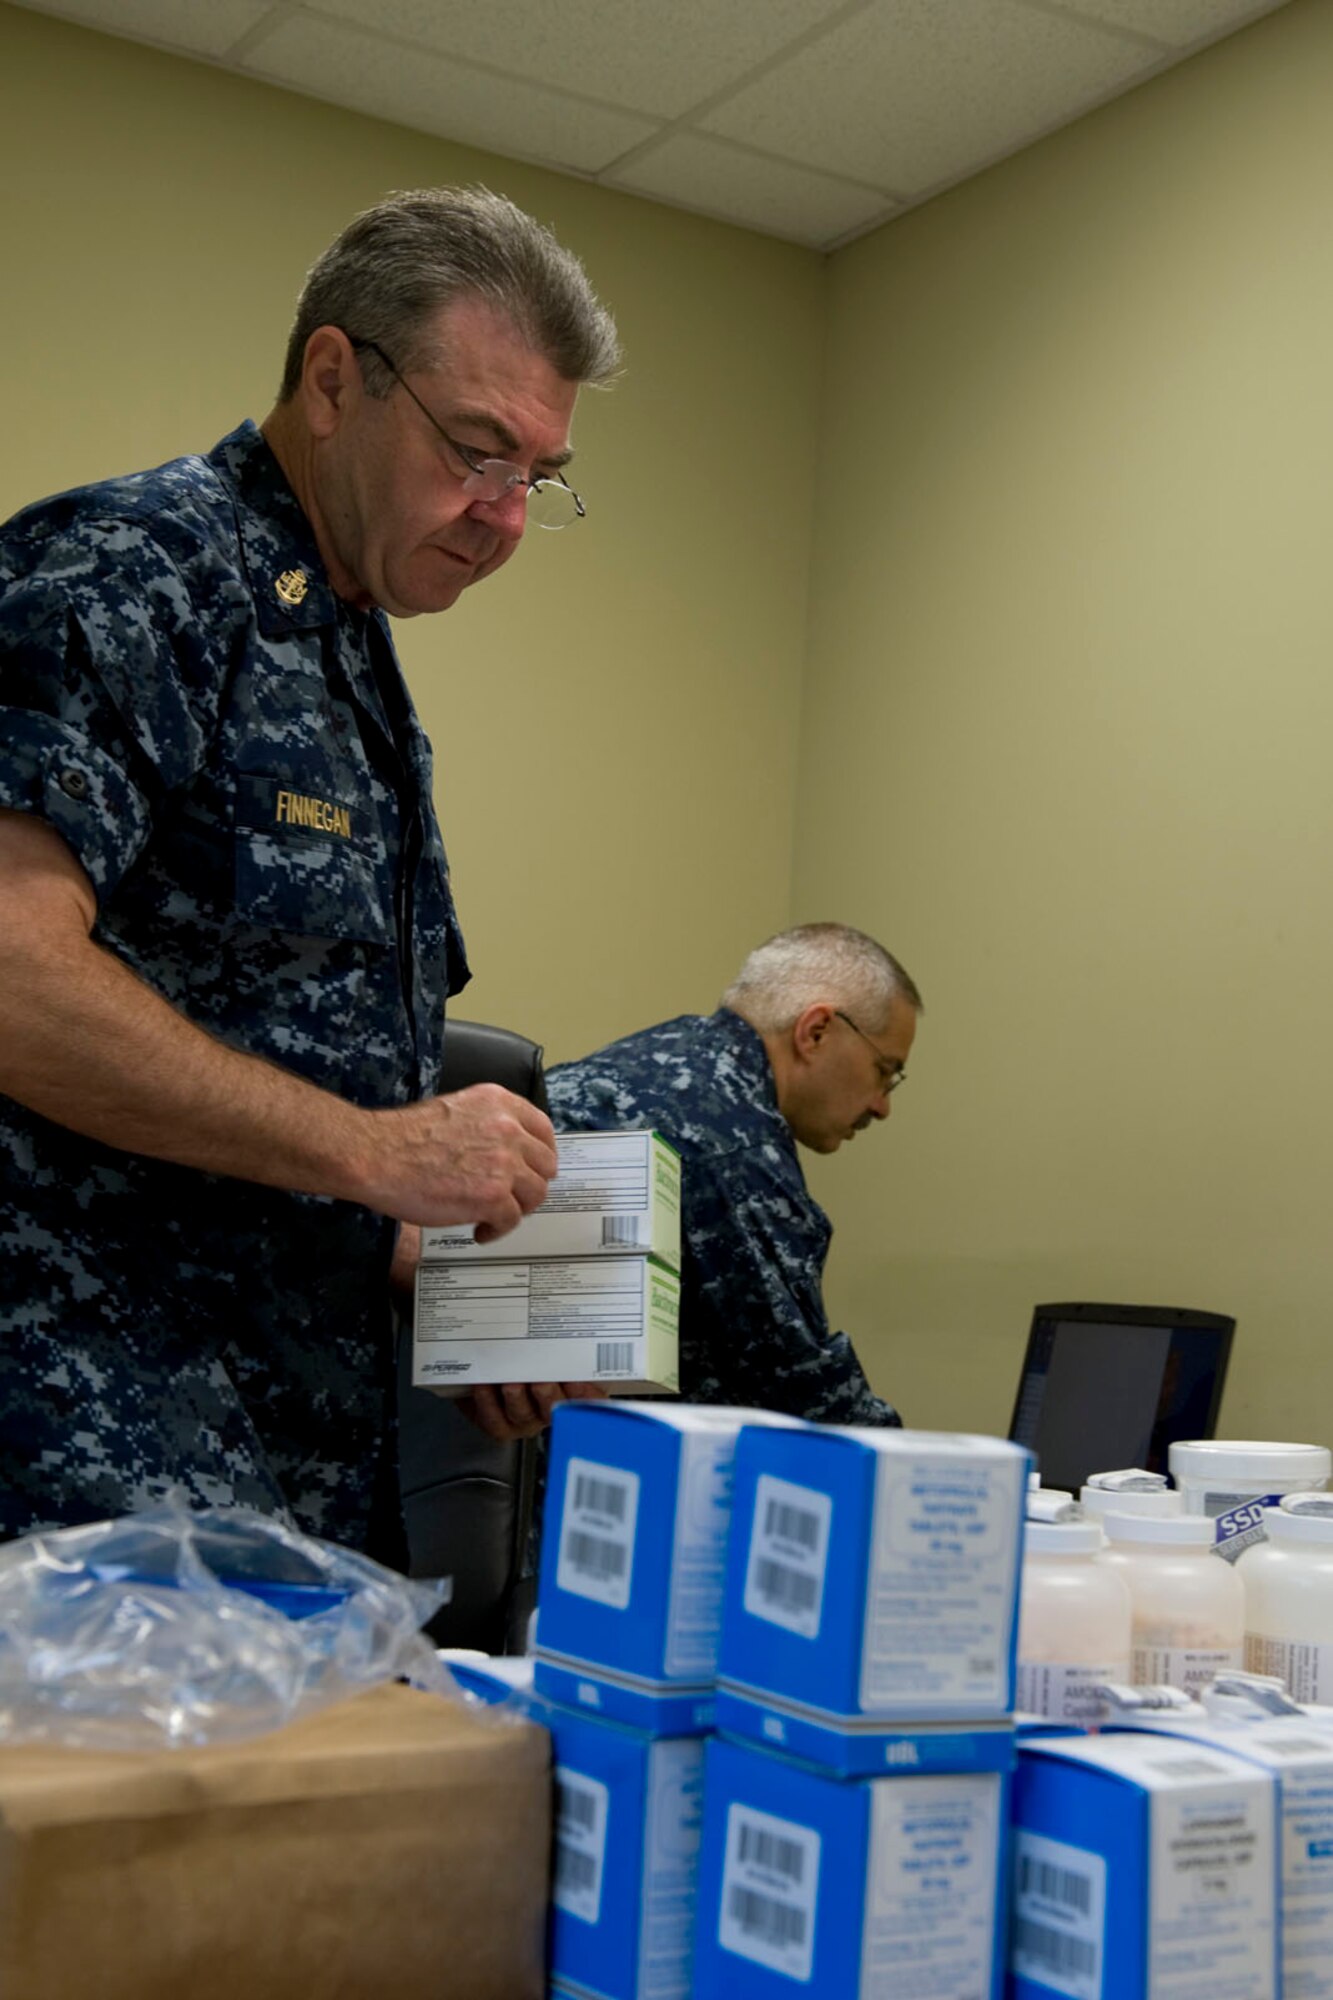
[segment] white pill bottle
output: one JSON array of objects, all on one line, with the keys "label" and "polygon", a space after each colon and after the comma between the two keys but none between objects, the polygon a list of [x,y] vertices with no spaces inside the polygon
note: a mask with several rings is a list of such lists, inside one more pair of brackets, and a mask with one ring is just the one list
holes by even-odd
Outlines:
[{"label": "white pill bottle", "polygon": [[1102,1682],[1126,1683],[1130,1677],[1131,1595],[1121,1575],[1104,1561],[1105,1539],[1096,1521],[1079,1520],[1048,1523],[1030,1520],[1025,1523],[1019,1625],[1016,1705],[1021,1711],[1081,1726],[1100,1720],[1105,1708],[1095,1689]]},{"label": "white pill bottle", "polygon": [[1163,1484],[1159,1487],[1140,1490],[1116,1490],[1085,1483],[1080,1492],[1080,1504],[1086,1517],[1099,1521],[1110,1512],[1138,1515],[1178,1515],[1184,1511],[1183,1495]]},{"label": "white pill bottle", "polygon": [[1253,1440],[1178,1441],[1169,1446],[1168,1458],[1172,1479],[1183,1494],[1185,1511],[1214,1517],[1216,1553],[1234,1563],[1245,1549],[1264,1540],[1263,1511],[1277,1504],[1286,1493],[1322,1489],[1333,1474],[1333,1453],[1325,1446]]},{"label": "white pill bottle", "polygon": [[1265,1512],[1266,1539],[1246,1549],[1236,1566],[1246,1597],[1245,1667],[1248,1671],[1279,1677],[1298,1703],[1333,1704],[1333,1495],[1322,1500],[1322,1511],[1301,1509],[1301,1496],[1290,1496],[1290,1500]]},{"label": "white pill bottle", "polygon": [[1217,1561],[1213,1553],[1213,1522],[1206,1516],[1106,1513],[1101,1521],[1109,1542],[1107,1561],[1121,1570],[1133,1604],[1131,1685],[1169,1685],[1196,1697],[1217,1672],[1240,1668],[1244,1656],[1245,1592],[1239,1575],[1230,1564]]}]

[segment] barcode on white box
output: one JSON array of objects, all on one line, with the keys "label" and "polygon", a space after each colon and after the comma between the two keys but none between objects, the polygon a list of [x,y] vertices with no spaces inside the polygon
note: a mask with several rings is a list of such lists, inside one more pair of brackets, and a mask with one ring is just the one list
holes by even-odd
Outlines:
[{"label": "barcode on white box", "polygon": [[597,1379],[617,1378],[622,1379],[632,1379],[638,1372],[635,1365],[635,1343],[631,1341],[605,1341],[597,1343],[595,1354],[595,1375]]},{"label": "barcode on white box", "polygon": [[1017,1888],[1020,1895],[1030,1894],[1055,1901],[1084,1915],[1088,1914],[1091,1908],[1092,1888],[1089,1876],[1081,1869],[1063,1868],[1025,1852],[1019,1859]]},{"label": "barcode on white box", "polygon": [[812,1640],[818,1634],[822,1605],[832,1504],[828,1495],[763,1473],[757,1481],[743,1603],[746,1611]]},{"label": "barcode on white box", "polygon": [[1163,1757],[1147,1757],[1143,1759],[1145,1767],[1182,1781],[1228,1775],[1227,1767],[1208,1757],[1185,1754],[1177,1754]]},{"label": "barcode on white box", "polygon": [[1046,1973],[1082,1979],[1091,1975],[1095,1968],[1097,1955],[1095,1946],[1089,1941],[1026,1919],[1018,1919],[1014,1927],[1016,1954],[1032,1965],[1043,1967]]},{"label": "barcode on white box", "polygon": [[1101,2000],[1106,1880],[1106,1859],[1087,1850],[1021,1830],[1016,1835],[1014,1861],[1014,1911],[1011,1938],[1011,1972],[1045,1985],[1070,2000]]},{"label": "barcode on white box", "polygon": [[640,1480],[638,1473],[573,1457],[568,1463],[561,1521],[556,1583],[559,1589],[618,1610],[626,1609],[630,1600]]},{"label": "barcode on white box", "polygon": [[[604,1216],[601,1221],[601,1242],[605,1246],[639,1247],[644,1233],[640,1216]],[[643,1247],[648,1247],[645,1240]]]},{"label": "barcode on white box", "polygon": [[556,1905],[592,1925],[599,1919],[609,1796],[607,1785],[567,1767],[557,1766],[554,1773],[555,1793],[555,1854],[551,1896]]},{"label": "barcode on white box", "polygon": [[737,1801],[729,1807],[719,1937],[722,1947],[796,1981],[809,1982],[813,1966],[815,1915],[822,1838],[815,1829],[777,1818]]}]

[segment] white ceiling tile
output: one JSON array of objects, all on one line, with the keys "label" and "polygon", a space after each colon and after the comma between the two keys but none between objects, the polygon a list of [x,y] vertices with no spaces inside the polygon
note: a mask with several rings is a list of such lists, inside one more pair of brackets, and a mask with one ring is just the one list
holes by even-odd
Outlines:
[{"label": "white ceiling tile", "polygon": [[183,0],[59,0],[59,4],[38,6],[33,9],[111,34],[148,41],[199,56],[220,57],[271,10],[272,0],[207,0],[207,5],[183,4]]},{"label": "white ceiling tile", "polygon": [[1173,48],[1190,48],[1204,41],[1216,39],[1285,4],[1287,0],[1067,0],[1068,12],[1143,33]]},{"label": "white ceiling tile", "polygon": [[847,20],[700,120],[704,128],[831,172],[908,194],[948,182],[1030,140],[1133,81],[1161,61],[1151,50],[1087,25],[1001,0],[877,0],[873,7]]},{"label": "white ceiling tile", "polygon": [[[604,176],[627,153],[614,184],[760,230],[825,247],[871,226],[895,209],[994,162],[1203,46],[1287,4],[1287,0],[671,0],[357,0],[18,0],[31,10],[215,62],[416,129],[558,169]],[[663,119],[688,121],[689,129],[662,130]]]},{"label": "white ceiling tile", "polygon": [[753,67],[846,6],[847,0],[692,0],[505,0],[495,5],[478,5],[475,0],[316,0],[323,12],[417,42],[438,52],[489,64],[533,81],[579,92],[629,108],[673,118],[748,73]]},{"label": "white ceiling tile", "polygon": [[521,81],[496,77],[438,55],[410,50],[360,29],[299,13],[281,20],[246,52],[243,66],[248,73],[291,86],[318,98],[466,144],[574,171],[593,173],[659,129],[651,120],[567,98]]},{"label": "white ceiling tile", "polygon": [[603,183],[813,247],[823,247],[884,219],[894,206],[884,196],[781,161],[764,158],[698,134],[683,132],[670,135],[644,155],[602,177]]}]

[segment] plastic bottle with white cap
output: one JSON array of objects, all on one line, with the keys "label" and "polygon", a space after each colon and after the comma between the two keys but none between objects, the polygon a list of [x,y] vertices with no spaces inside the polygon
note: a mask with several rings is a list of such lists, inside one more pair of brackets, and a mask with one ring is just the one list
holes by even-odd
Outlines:
[{"label": "plastic bottle with white cap", "polygon": [[1233,1563],[1246,1548],[1264,1540],[1263,1513],[1289,1492],[1321,1490],[1333,1474],[1333,1453],[1325,1446],[1274,1441],[1224,1440],[1177,1441],[1169,1446],[1168,1459],[1172,1478],[1184,1496],[1185,1512],[1207,1514],[1215,1519],[1215,1552]]},{"label": "plastic bottle with white cap", "polygon": [[1280,1677],[1298,1703],[1333,1704],[1333,1494],[1308,1492],[1289,1495],[1263,1516],[1267,1539],[1246,1549],[1236,1565],[1246,1596],[1245,1666],[1249,1672]]},{"label": "plastic bottle with white cap", "polygon": [[1184,1511],[1183,1495],[1168,1486],[1165,1475],[1134,1468],[1121,1471],[1092,1474],[1080,1490],[1080,1504],[1085,1515],[1100,1520],[1107,1512],[1116,1511],[1132,1514],[1169,1515]]},{"label": "plastic bottle with white cap", "polygon": [[1151,1515],[1108,1512],[1101,1521],[1110,1545],[1107,1557],[1127,1582],[1133,1605],[1131,1685],[1166,1684],[1196,1695],[1217,1672],[1239,1668],[1243,1662],[1245,1626],[1245,1592],[1239,1576],[1231,1566],[1213,1559],[1213,1523],[1205,1515]]},{"label": "plastic bottle with white cap", "polygon": [[1123,1578],[1102,1559],[1106,1541],[1097,1522],[1077,1519],[1046,1522],[1030,1518],[1025,1522],[1019,1630],[1016,1706],[1029,1713],[1082,1726],[1100,1719],[1105,1707],[1095,1690],[1102,1681],[1124,1682],[1129,1678],[1132,1604]]}]

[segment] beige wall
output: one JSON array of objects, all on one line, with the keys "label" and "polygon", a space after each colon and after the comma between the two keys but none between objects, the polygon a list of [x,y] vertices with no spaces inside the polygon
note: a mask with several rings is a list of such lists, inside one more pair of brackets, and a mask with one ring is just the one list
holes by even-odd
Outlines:
[{"label": "beige wall", "polygon": [[1004,1427],[1032,1303],[1071,1296],[1168,1301],[1236,1312],[1241,1328],[1222,1422],[1232,1435],[1333,1439],[1333,834],[1330,531],[1333,526],[1333,7],[1297,0],[1288,9],[835,258],[797,831],[794,915],[839,911],[884,935],[923,985],[929,1013],[888,1135],[868,1135],[812,1177],[839,1220],[829,1296],[880,1385],[919,1423]]},{"label": "beige wall", "polygon": [[5,394],[0,515],[49,491],[209,446],[244,415],[261,418],[271,403],[300,274],[351,214],[391,188],[481,178],[546,218],[581,256],[621,322],[629,369],[611,393],[586,397],[574,433],[589,522],[558,536],[535,533],[512,567],[447,616],[398,626],[413,692],[436,745],[441,809],[476,976],[459,1009],[526,1029],[569,1056],[662,1013],[711,1005],[752,936],[786,921],[822,326],[823,266],[815,254],[463,149],[0,4],[0,267],[6,272],[0,342]]},{"label": "beige wall", "polygon": [[1329,528],[1333,507],[1328,331],[1333,321],[1333,8],[1300,0],[1254,29],[830,260],[447,145],[0,5],[0,250],[9,279],[0,337],[8,386],[0,506],[205,444],[268,401],[298,273],[352,211],[391,187],[480,176],[553,221],[620,314],[631,368],[612,395],[588,399],[577,428],[588,528],[532,542],[506,574],[445,618],[399,627],[410,678],[440,754],[442,811],[478,976],[464,1009],[529,1028],[561,1056],[715,995],[743,946],[789,919],[837,914],[882,933],[922,981],[930,1013],[890,1132],[869,1134],[812,1175],[838,1222],[829,1303],[914,1422],[1002,1428],[1031,1305],[1042,1296],[1167,1298],[1237,1311],[1243,1328],[1224,1419],[1232,1433],[1333,1436],[1330,991]]}]

